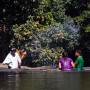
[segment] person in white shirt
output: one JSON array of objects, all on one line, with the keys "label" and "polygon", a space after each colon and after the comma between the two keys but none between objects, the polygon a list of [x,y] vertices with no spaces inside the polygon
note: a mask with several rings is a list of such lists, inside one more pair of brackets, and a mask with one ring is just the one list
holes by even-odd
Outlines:
[{"label": "person in white shirt", "polygon": [[21,64],[21,59],[17,52],[16,53],[16,49],[14,48],[12,48],[9,54],[8,54],[3,62],[3,64],[7,64],[8,66],[8,68],[12,69],[16,69],[20,68]]}]

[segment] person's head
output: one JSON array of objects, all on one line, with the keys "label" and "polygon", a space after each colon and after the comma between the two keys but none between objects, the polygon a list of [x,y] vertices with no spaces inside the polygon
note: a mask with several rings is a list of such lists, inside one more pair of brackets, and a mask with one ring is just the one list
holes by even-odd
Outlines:
[{"label": "person's head", "polygon": [[15,56],[16,50],[16,48],[11,48],[11,51],[10,51],[13,56]]},{"label": "person's head", "polygon": [[25,49],[24,48],[20,48],[20,52],[23,53],[25,52]]},{"label": "person's head", "polygon": [[68,57],[68,54],[65,50],[62,54],[62,57]]},{"label": "person's head", "polygon": [[80,56],[82,52],[80,51],[82,50],[76,50],[75,55],[76,57]]}]

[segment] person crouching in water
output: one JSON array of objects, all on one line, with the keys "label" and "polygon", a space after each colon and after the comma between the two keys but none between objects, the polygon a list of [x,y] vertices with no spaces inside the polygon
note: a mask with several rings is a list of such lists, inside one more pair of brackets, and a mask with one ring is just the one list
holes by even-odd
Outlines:
[{"label": "person crouching in water", "polygon": [[8,66],[8,68],[11,69],[16,69],[20,68],[21,64],[21,60],[19,55],[18,54],[17,52],[16,54],[16,48],[12,48],[9,54],[8,54],[3,62],[3,64],[9,65]]},{"label": "person crouching in water", "polygon": [[75,63],[75,70],[79,71],[83,70],[84,64],[84,60],[81,54],[81,50],[77,50],[75,53],[76,58],[77,56]]},{"label": "person crouching in water", "polygon": [[59,61],[59,69],[63,71],[69,71],[73,69],[74,65],[73,61],[70,57],[69,59],[68,56],[67,52],[63,52],[62,55],[62,57]]}]

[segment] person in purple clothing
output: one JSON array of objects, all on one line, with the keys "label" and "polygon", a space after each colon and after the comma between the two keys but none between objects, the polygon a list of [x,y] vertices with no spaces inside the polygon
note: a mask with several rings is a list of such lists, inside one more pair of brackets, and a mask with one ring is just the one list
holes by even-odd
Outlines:
[{"label": "person in purple clothing", "polygon": [[70,58],[68,58],[68,56],[67,52],[63,52],[62,57],[59,61],[59,69],[63,71],[65,71],[72,70],[74,66],[74,63],[72,59]]}]

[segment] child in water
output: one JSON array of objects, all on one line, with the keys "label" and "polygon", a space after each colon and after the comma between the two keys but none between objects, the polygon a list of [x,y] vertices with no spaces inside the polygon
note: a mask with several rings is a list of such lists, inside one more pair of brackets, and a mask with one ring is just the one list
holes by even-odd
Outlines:
[{"label": "child in water", "polygon": [[63,56],[59,61],[59,69],[61,69],[63,71],[69,71],[73,69],[74,65],[73,61],[70,57],[69,59],[68,56],[67,52],[63,52],[62,56]]},{"label": "child in water", "polygon": [[81,54],[81,50],[77,50],[75,53],[76,58],[77,56],[75,63],[75,70],[79,71],[83,70],[84,64],[84,60]]},{"label": "child in water", "polygon": [[26,57],[27,53],[23,48],[19,48],[21,49],[17,49],[17,51],[16,51],[20,57],[22,61],[25,57]]}]

